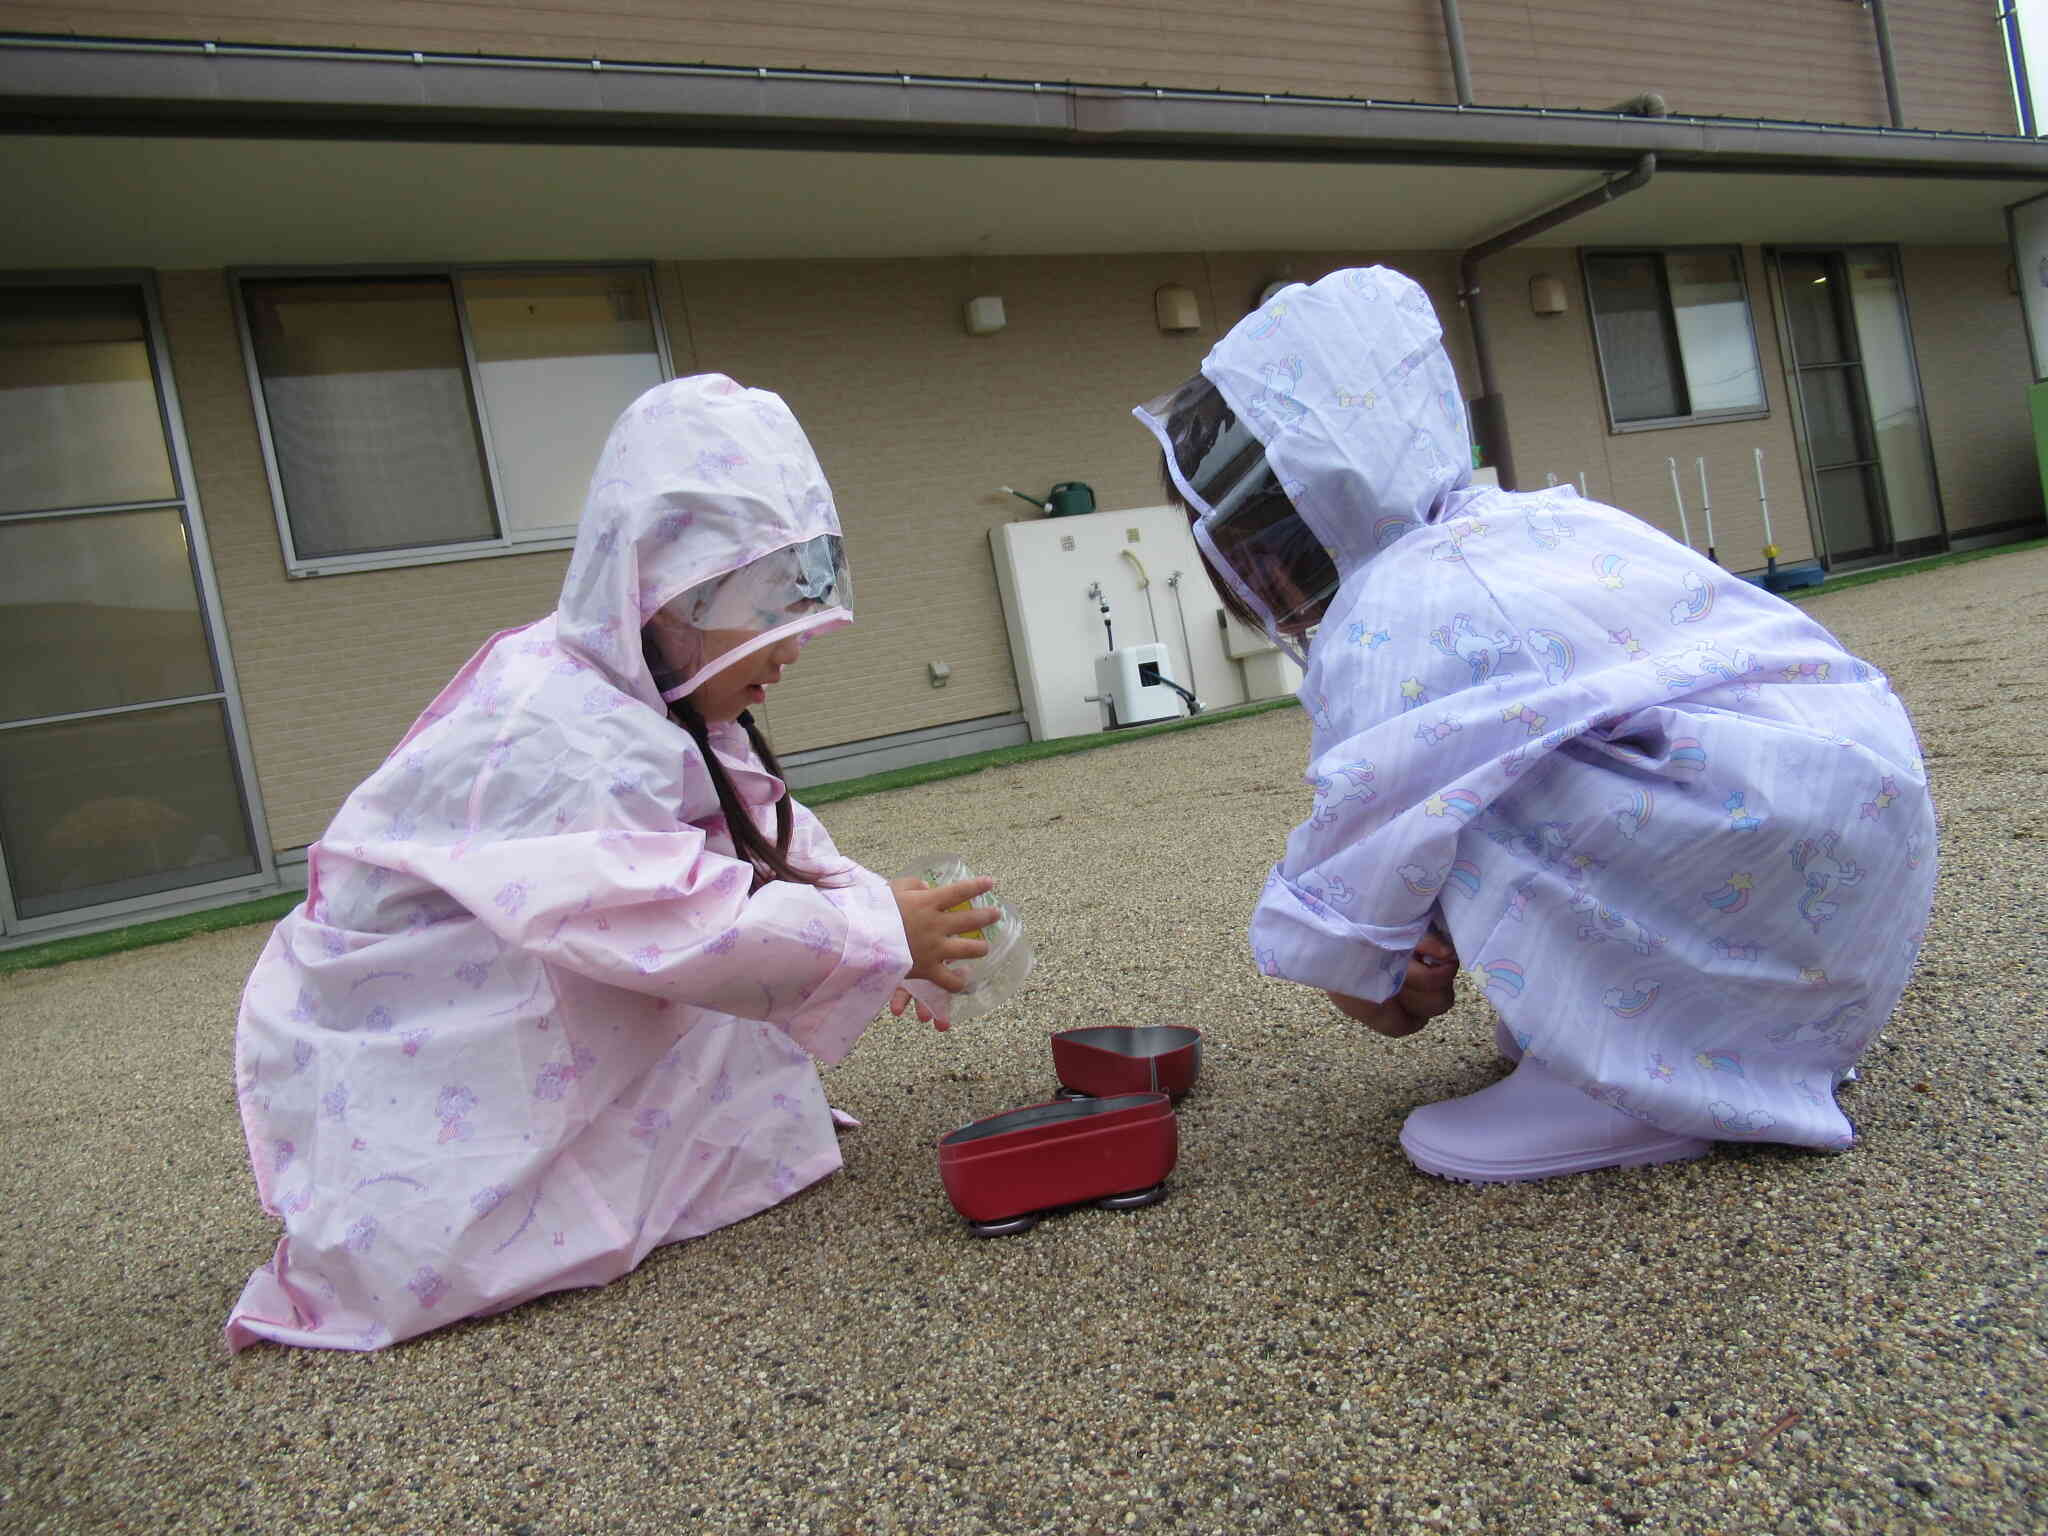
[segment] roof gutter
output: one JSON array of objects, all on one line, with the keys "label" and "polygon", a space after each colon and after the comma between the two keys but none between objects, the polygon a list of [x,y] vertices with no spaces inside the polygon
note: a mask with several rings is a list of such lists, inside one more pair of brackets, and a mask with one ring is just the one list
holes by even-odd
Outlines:
[{"label": "roof gutter", "polygon": [[1623,170],[1647,152],[1671,169],[2048,179],[2048,145],[2008,135],[1692,117],[1643,117],[1629,111],[1514,108],[1003,80],[196,43],[103,41],[0,35],[0,132],[530,142],[704,143],[913,152],[1471,163]]},{"label": "roof gutter", "polygon": [[1470,328],[1481,391],[1471,407],[1473,431],[1484,462],[1494,468],[1502,489],[1518,489],[1503,399],[1493,361],[1477,269],[1481,260],[1600,207],[1647,184],[1657,171],[1656,155],[1644,154],[1630,173],[1609,179],[1589,191],[1494,236],[1466,250],[1458,259],[1459,293]]}]

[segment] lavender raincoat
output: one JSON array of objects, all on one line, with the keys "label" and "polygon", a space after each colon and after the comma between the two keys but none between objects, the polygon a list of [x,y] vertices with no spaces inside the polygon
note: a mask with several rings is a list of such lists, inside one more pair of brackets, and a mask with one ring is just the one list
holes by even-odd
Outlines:
[{"label": "lavender raincoat", "polygon": [[[838,890],[776,882],[752,892],[750,866],[735,856],[701,752],[667,716],[640,652],[643,619],[685,589],[775,549],[839,529],[830,493],[801,428],[777,397],[708,376],[653,389],[619,419],[597,468],[558,610],[546,620],[496,636],[456,676],[312,848],[307,900],[277,927],[247,986],[236,1039],[237,1089],[261,1201],[286,1227],[273,1258],[253,1273],[227,1324],[227,1341],[367,1349],[562,1288],[602,1284],[634,1268],[653,1248],[736,1222],[781,1200],[840,1166],[834,1128],[811,1057],[842,1059],[910,967],[897,907],[881,878],[847,863],[811,814],[796,807],[792,856],[800,867],[848,871]],[[758,765],[739,726],[711,726],[712,748],[767,832],[784,786]]]},{"label": "lavender raincoat", "polygon": [[1214,348],[1202,370],[1267,442],[1269,460],[1344,577],[1312,644],[1301,696],[1312,720],[1313,814],[1293,832],[1250,924],[1255,957],[1267,973],[1375,1001],[1393,994],[1425,925],[1438,921],[1528,1054],[1596,1097],[1671,1134],[1841,1147],[1854,1138],[1832,1092],[1892,1010],[1909,975],[1932,901],[1936,825],[1914,732],[1888,682],[1797,609],[1717,567],[1638,519],[1560,488],[1530,495],[1470,489],[1464,406],[1427,296],[1399,273],[1349,270],[1279,294]]}]

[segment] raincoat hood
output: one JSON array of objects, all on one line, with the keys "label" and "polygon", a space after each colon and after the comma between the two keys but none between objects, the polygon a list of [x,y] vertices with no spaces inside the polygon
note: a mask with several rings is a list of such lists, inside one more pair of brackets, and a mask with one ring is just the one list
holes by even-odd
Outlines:
[{"label": "raincoat hood", "polygon": [[1470,483],[1470,437],[1463,397],[1442,342],[1442,327],[1426,294],[1414,280],[1384,267],[1339,270],[1310,285],[1289,286],[1241,321],[1210,351],[1200,371],[1265,442],[1268,460],[1296,508],[1347,579],[1396,539],[1433,520],[1447,494]]},{"label": "raincoat hood", "polygon": [[[790,409],[777,395],[712,374],[673,380],[642,394],[616,422],[596,465],[557,612],[557,638],[564,649],[597,669],[613,686],[660,711],[666,708],[642,654],[639,632],[650,617],[680,595],[772,553],[840,532],[832,495],[814,451]],[[848,608],[832,605],[774,632],[814,634],[852,622]]]}]

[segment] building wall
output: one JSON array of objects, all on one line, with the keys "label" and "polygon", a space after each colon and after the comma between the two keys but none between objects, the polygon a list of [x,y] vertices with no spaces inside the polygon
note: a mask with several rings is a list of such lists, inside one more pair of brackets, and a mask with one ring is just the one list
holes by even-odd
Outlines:
[{"label": "building wall", "polygon": [[2032,367],[2018,299],[2008,288],[2010,253],[2002,248],[1908,248],[1902,252],[1902,264],[1940,491],[1951,537],[2042,518],[2043,501],[2026,396]]},{"label": "building wall", "polygon": [[288,580],[227,281],[218,270],[163,273],[158,278],[164,324],[273,847],[292,848],[316,839],[344,797],[377,763],[488,633],[540,617],[552,608],[567,558],[560,554],[536,554],[300,580]]},{"label": "building wall", "polygon": [[[1439,304],[1451,305],[1448,258],[1353,252],[876,262],[685,264],[678,275],[697,364],[785,394],[805,426],[837,491],[854,577],[858,624],[817,644],[778,689],[766,712],[778,746],[795,750],[1017,710],[1020,705],[990,553],[990,529],[1033,513],[1000,485],[1040,495],[1062,480],[1088,482],[1101,510],[1158,505],[1162,496],[1153,441],[1128,415],[1131,406],[1181,381],[1274,276],[1310,277],[1357,260],[1389,259],[1422,277]],[[1204,329],[1184,336],[1160,333],[1152,297],[1163,283],[1183,283],[1201,296]],[[1002,297],[1008,325],[994,336],[969,337],[960,322],[964,301],[982,294]],[[945,689],[929,686],[928,661],[952,666]]]},{"label": "building wall", "polygon": [[[763,714],[779,748],[791,751],[1017,711],[1020,703],[989,545],[989,530],[1032,511],[998,486],[1042,494],[1059,480],[1087,481],[1104,511],[1162,501],[1152,439],[1128,416],[1130,406],[1180,381],[1274,277],[1309,279],[1354,261],[1387,260],[1419,278],[1448,317],[1447,340],[1462,372],[1470,373],[1448,255],[1358,251],[893,262],[657,263],[657,287],[677,372],[718,371],[785,395],[803,422],[837,492],[854,574],[858,623],[809,649]],[[280,849],[308,843],[456,670],[491,633],[539,618],[552,609],[568,556],[558,550],[296,580],[287,577],[226,275],[213,269],[159,275],[164,321],[273,842]],[[1166,282],[1184,283],[1201,297],[1204,328],[1187,336],[1159,332],[1152,296]],[[969,337],[960,320],[965,300],[988,293],[1003,297],[1009,324],[993,337]],[[952,666],[945,689],[929,685],[930,660]]]},{"label": "building wall", "polygon": [[[0,7],[0,26],[32,32],[869,71],[1093,82],[1442,102],[1456,99],[1437,0],[1368,0],[1346,5],[1206,0],[1165,8],[1149,0],[789,0],[777,4],[527,0],[425,5],[408,0],[302,0],[286,8],[261,0],[218,0],[201,11],[171,0],[46,0]],[[1848,0],[1673,0],[1653,7],[1628,0],[1569,0],[1535,7],[1516,0],[1467,0],[1461,9],[1476,99],[1485,104],[1596,108],[1657,88],[1677,112],[1871,124],[1889,121],[1870,13]],[[1977,0],[1893,0],[1888,7],[1906,121],[1911,127],[2009,133],[2017,130],[1994,8]]]},{"label": "building wall", "polygon": [[[1477,99],[1488,103],[1591,107],[1611,104],[1649,89],[1664,93],[1674,113],[1870,124],[1890,121],[1872,15],[1854,0],[1813,0],[1788,6],[1780,0],[1675,0],[1657,5],[1581,0],[1528,5],[1508,0],[1466,0],[1461,8]],[[1915,128],[2016,133],[2003,40],[1991,9],[1960,0],[1894,0],[1886,6],[1905,123]]]},{"label": "building wall", "polygon": [[[999,486],[1040,494],[1060,480],[1089,482],[1103,510],[1159,504],[1156,451],[1128,408],[1180,381],[1275,277],[1307,281],[1340,266],[1383,260],[1420,280],[1438,307],[1467,395],[1478,388],[1450,253],[1364,250],[877,262],[657,263],[656,282],[678,372],[717,371],[784,394],[803,422],[837,492],[854,574],[858,623],[809,649],[763,712],[779,748],[793,751],[1013,712],[1021,707],[989,545],[989,530],[1032,512]],[[534,620],[552,609],[567,558],[560,550],[300,580],[287,579],[225,274],[194,270],[160,277],[165,324],[275,847],[306,844],[457,668],[492,632]],[[1813,549],[1761,253],[1745,252],[1771,414],[1755,421],[1622,434],[1608,432],[1576,251],[1560,247],[1508,251],[1481,269],[1521,483],[1584,480],[1587,492],[1677,534],[1667,458],[1677,458],[1695,542],[1704,543],[1696,459],[1707,458],[1721,559],[1735,569],[1762,564],[1753,449],[1765,449],[1775,536],[1789,562]],[[1905,262],[1942,484],[1956,530],[2040,515],[2024,408],[2025,346],[2003,303],[2001,251],[1914,250]],[[1155,324],[1152,294],[1169,281],[1196,291],[1205,324],[1193,335],[1163,335]],[[966,335],[961,306],[980,294],[1004,299],[1008,326],[991,337]],[[1570,312],[1538,318],[1527,305],[1528,280],[1541,273],[1566,281]],[[930,686],[928,661],[952,667],[945,689]]]},{"label": "building wall", "polygon": [[[1578,250],[1558,247],[1513,249],[1483,263],[1480,274],[1521,489],[1538,489],[1549,475],[1576,483],[1583,474],[1588,496],[1634,513],[1676,538],[1682,533],[1668,460],[1677,459],[1684,506],[1695,546],[1707,544],[1697,460],[1705,458],[1718,556],[1731,569],[1760,569],[1764,540],[1754,452],[1762,448],[1774,538],[1787,562],[1811,558],[1813,543],[1798,463],[1795,429],[1786,399],[1787,381],[1773,323],[1763,258],[1755,247],[1744,250],[1744,266],[1769,415],[1743,421],[1617,433],[1610,431]],[[1568,287],[1568,312],[1538,317],[1527,302],[1530,281],[1538,275],[1560,278]]]}]

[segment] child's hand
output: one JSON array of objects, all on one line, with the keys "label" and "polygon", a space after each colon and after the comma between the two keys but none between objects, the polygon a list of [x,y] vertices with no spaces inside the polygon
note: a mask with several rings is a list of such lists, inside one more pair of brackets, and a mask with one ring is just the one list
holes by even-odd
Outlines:
[{"label": "child's hand", "polygon": [[1378,1003],[1334,993],[1326,994],[1342,1013],[1386,1036],[1397,1038],[1411,1035],[1454,1005],[1458,956],[1446,937],[1431,929],[1417,943],[1402,987],[1393,997]]},{"label": "child's hand", "polygon": [[996,923],[1002,915],[998,908],[974,908],[952,912],[944,909],[961,906],[995,887],[992,877],[976,877],[933,889],[915,878],[903,877],[891,881],[912,959],[908,976],[931,983],[950,993],[964,992],[967,981],[944,962],[977,958],[989,953],[989,945],[983,939],[959,937]]},{"label": "child's hand", "polygon": [[894,1016],[900,1018],[907,1008],[914,1008],[915,1016],[920,1022],[931,1023],[937,1032],[946,1032],[950,1027],[950,1021],[935,1014],[923,1000],[915,997],[904,987],[899,987],[893,992],[888,1011]]},{"label": "child's hand", "polygon": [[1458,955],[1446,936],[1432,928],[1418,941],[1401,988],[1394,1000],[1413,1019],[1415,1029],[1450,1009],[1455,1001],[1455,980],[1459,964]]}]

